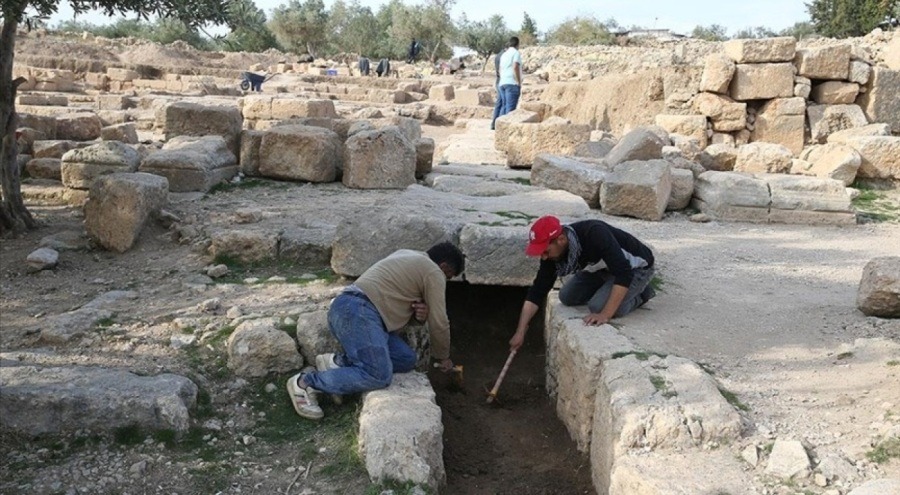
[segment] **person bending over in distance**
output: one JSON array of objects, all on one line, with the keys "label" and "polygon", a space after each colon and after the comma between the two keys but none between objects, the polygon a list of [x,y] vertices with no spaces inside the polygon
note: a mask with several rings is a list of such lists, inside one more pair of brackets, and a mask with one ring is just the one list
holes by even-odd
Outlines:
[{"label": "person bending over in distance", "polygon": [[342,395],[358,393],[387,387],[391,383],[393,374],[413,371],[417,360],[416,353],[398,333],[412,317],[428,324],[431,342],[431,352],[440,369],[448,372],[454,367],[450,357],[450,331],[445,302],[446,281],[464,272],[464,256],[455,245],[445,242],[431,247],[427,252],[401,249],[374,264],[332,301],[328,313],[328,322],[331,331],[343,347],[342,354],[326,353],[315,357],[315,368],[309,366],[288,380],[287,388],[296,412],[304,418],[317,419],[325,416],[318,402],[320,393],[329,393],[338,403]]},{"label": "person bending over in distance", "polygon": [[601,325],[616,317],[624,316],[656,296],[650,283],[655,272],[653,252],[648,247],[632,235],[601,220],[585,220],[563,225],[555,216],[544,216],[535,221],[530,230],[530,241],[526,248],[526,255],[541,258],[537,275],[527,293],[514,336],[510,340],[510,350],[518,350],[522,345],[529,323],[552,288],[557,277],[572,275],[562,286],[559,292],[560,302],[566,306],[587,305],[590,313],[583,318],[585,325]]}]

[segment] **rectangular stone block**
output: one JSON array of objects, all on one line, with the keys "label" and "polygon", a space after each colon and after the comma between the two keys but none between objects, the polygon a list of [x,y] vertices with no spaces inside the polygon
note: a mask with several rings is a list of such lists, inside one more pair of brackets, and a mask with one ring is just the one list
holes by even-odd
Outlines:
[{"label": "rectangular stone block", "polygon": [[454,102],[460,105],[471,106],[486,106],[493,107],[494,103],[493,96],[490,92],[478,89],[459,89],[455,91]]},{"label": "rectangular stone block", "polygon": [[602,160],[580,159],[575,159],[563,156],[542,153],[537,155],[531,170],[531,185],[568,191],[583,198],[592,209],[600,206],[599,196],[600,186],[610,172]]},{"label": "rectangular stone block", "polygon": [[851,48],[849,44],[838,45],[809,49],[797,50],[794,62],[798,71],[798,75],[811,79],[834,80],[847,80],[849,75]]},{"label": "rectangular stone block", "polygon": [[900,95],[900,70],[892,70],[874,66],[870,79],[866,86],[866,92],[861,95],[857,101],[862,108],[870,123],[886,123],[890,125],[893,134],[900,134]]},{"label": "rectangular stone block", "polygon": [[794,66],[789,63],[777,63],[773,64],[737,64],[730,88],[730,95],[735,100],[742,101],[758,99],[767,99],[789,97],[794,96]]},{"label": "rectangular stone block", "polygon": [[723,46],[725,53],[730,59],[739,64],[756,63],[789,62],[794,59],[796,44],[796,39],[792,37],[779,37],[775,38],[751,39],[737,39],[724,42]]},{"label": "rectangular stone block", "polygon": [[603,212],[612,215],[628,216],[653,221],[662,220],[672,189],[670,166],[665,160],[650,160],[648,161],[633,161],[621,163],[614,168],[612,173],[607,176],[600,188],[600,205]]},{"label": "rectangular stone block", "polygon": [[527,230],[521,227],[504,227],[467,224],[460,232],[459,248],[466,257],[466,281],[472,284],[515,286],[526,287],[531,285],[538,268],[538,259],[526,257],[522,247],[527,241]]}]

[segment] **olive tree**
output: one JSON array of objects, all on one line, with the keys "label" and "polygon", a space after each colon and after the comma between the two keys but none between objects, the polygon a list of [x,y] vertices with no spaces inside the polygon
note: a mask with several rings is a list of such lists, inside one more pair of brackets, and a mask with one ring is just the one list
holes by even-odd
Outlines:
[{"label": "olive tree", "polygon": [[[30,27],[34,22],[45,19],[57,11],[60,2],[56,0],[4,0],[0,5],[0,17],[3,23],[0,29],[0,141],[0,214],[0,234],[12,231],[20,231],[35,227],[35,220],[25,206],[21,192],[20,172],[17,161],[18,150],[17,139],[18,118],[15,108],[16,89],[26,80],[20,77],[13,80],[13,65],[17,32],[20,26]],[[153,16],[177,19],[191,26],[195,26],[208,22],[217,24],[224,23],[227,11],[225,2],[220,0],[194,0],[187,2],[172,0],[67,0],[75,14],[83,13],[93,9],[100,9],[110,16],[134,13],[143,20]]]}]

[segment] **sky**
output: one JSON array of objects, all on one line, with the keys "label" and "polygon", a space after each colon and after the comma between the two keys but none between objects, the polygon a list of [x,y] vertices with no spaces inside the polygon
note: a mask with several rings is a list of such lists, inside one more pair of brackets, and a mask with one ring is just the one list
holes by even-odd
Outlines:
[{"label": "sky", "polygon": [[[613,18],[626,28],[635,25],[647,28],[670,29],[676,33],[689,34],[695,26],[718,24],[726,27],[729,35],[748,27],[764,26],[777,31],[808,19],[804,0],[683,0],[679,1],[667,0],[567,0],[563,1],[513,0],[456,0],[452,13],[454,19],[458,20],[464,12],[470,21],[484,20],[495,14],[503,14],[508,28],[516,30],[521,27],[524,11],[534,19],[540,32],[544,32],[569,18],[581,15],[592,15],[601,20]],[[59,12],[50,19],[50,26],[74,18],[66,0],[61,0]],[[288,3],[288,0],[253,0],[269,17],[274,8]],[[81,15],[78,20],[99,24],[109,20],[99,14]],[[360,4],[376,11],[387,0],[359,0]],[[325,0],[326,9],[330,7],[335,1]],[[422,3],[412,0],[405,0],[405,3]]]}]

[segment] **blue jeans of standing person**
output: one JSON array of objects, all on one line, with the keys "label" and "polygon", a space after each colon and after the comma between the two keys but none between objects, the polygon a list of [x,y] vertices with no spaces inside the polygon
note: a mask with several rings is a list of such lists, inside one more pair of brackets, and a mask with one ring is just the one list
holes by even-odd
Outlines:
[{"label": "blue jeans of standing person", "polygon": [[500,92],[502,96],[503,104],[503,108],[500,115],[505,115],[515,110],[517,106],[521,90],[520,86],[515,84],[509,84],[500,86]]},{"label": "blue jeans of standing person", "polygon": [[413,371],[417,360],[416,352],[399,336],[398,332],[388,332],[377,309],[362,292],[345,291],[334,299],[328,313],[328,320],[331,331],[343,347],[343,354],[336,356],[335,362],[342,367],[322,372],[310,372],[303,377],[307,384],[318,390],[331,394],[345,395],[363,392],[387,387],[391,382],[393,373],[400,373]]},{"label": "blue jeans of standing person", "polygon": [[[596,272],[580,271],[562,285],[559,294],[560,303],[567,306],[574,306],[586,304],[592,313],[598,313],[602,310],[610,296],[614,283],[614,276],[604,269]],[[631,312],[644,303],[641,295],[652,279],[655,272],[653,267],[633,269],[633,277],[626,296],[613,317],[621,317]]]},{"label": "blue jeans of standing person", "polygon": [[497,96],[493,113],[493,117],[490,128],[491,130],[495,129],[496,120],[503,114],[501,114],[504,105],[503,94],[497,86]]}]

